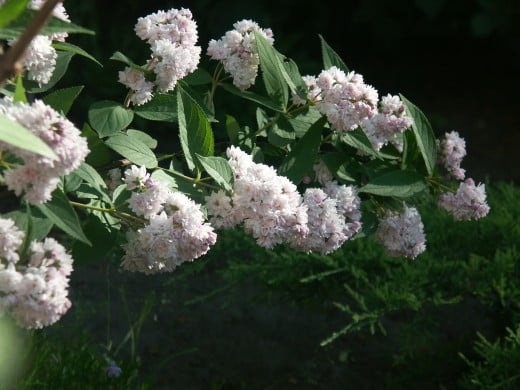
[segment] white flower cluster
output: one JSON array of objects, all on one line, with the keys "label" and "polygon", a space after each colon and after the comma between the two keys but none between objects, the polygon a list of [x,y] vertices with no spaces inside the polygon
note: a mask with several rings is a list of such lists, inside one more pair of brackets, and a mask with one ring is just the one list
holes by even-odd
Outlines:
[{"label": "white flower cluster", "polygon": [[130,230],[127,236],[127,244],[124,245],[125,253],[122,264],[123,269],[148,274],[163,272],[169,272],[185,261],[191,261],[207,253],[211,245],[215,244],[217,236],[210,224],[204,222],[204,215],[197,204],[182,193],[170,191],[165,183],[151,178],[144,167],[132,166],[125,171],[124,180],[129,190],[133,191],[130,200],[130,207],[137,215],[144,216],[147,221],[144,227],[135,231]]},{"label": "white flower cluster", "polygon": [[412,125],[413,121],[406,113],[404,104],[399,97],[388,94],[381,99],[379,112],[371,118],[363,120],[362,127],[375,150],[379,150],[385,145],[391,142],[399,151],[403,151],[403,144],[402,139],[397,138],[397,135],[402,133]]},{"label": "white flower cluster", "polygon": [[454,131],[449,133],[445,133],[444,138],[440,140],[437,140],[437,147],[439,154],[439,161],[453,178],[460,180],[464,180],[465,176],[465,170],[460,167],[462,161],[466,154],[466,144],[464,139],[460,137],[458,132]]},{"label": "white flower cluster", "polygon": [[18,197],[24,192],[28,202],[35,204],[43,203],[50,200],[52,193],[59,183],[59,177],[68,174],[80,166],[89,152],[86,139],[80,136],[80,132],[70,121],[60,115],[51,107],[38,100],[31,104],[19,103],[14,103],[8,98],[2,98],[0,102],[0,112],[29,130],[37,136],[51,148],[57,156],[57,161],[0,141],[0,151],[8,151],[23,160],[24,165],[16,164],[4,173],[5,182],[10,190],[14,191]]},{"label": "white flower cluster", "polygon": [[356,234],[361,228],[360,200],[354,187],[342,185],[340,186],[335,182],[328,182],[324,190],[317,188],[310,188],[305,191],[303,204],[306,206],[308,215],[308,234],[303,237],[295,236],[290,245],[297,250],[308,252],[319,252],[324,255],[330,253],[341,247],[343,243]]},{"label": "white flower cluster", "polygon": [[333,178],[332,174],[326,165],[321,159],[318,163],[313,165],[313,169],[315,174],[315,178],[317,182],[324,186],[333,180]]},{"label": "white flower cluster", "polygon": [[333,128],[337,131],[341,132],[355,130],[365,119],[370,119],[377,114],[378,92],[371,86],[364,83],[363,76],[354,72],[350,72],[347,74],[335,66],[323,71],[317,76],[315,83],[310,79],[306,80],[312,88],[308,88],[316,98],[316,106],[321,113],[326,116]]},{"label": "white flower cluster", "polygon": [[5,314],[11,315],[21,327],[31,329],[51,325],[60,319],[67,311],[71,305],[68,295],[69,276],[72,271],[73,259],[57,241],[52,238],[47,238],[42,242],[33,241],[28,248],[26,265],[19,264],[19,251],[24,235],[14,224],[12,220],[0,218],[0,315]]},{"label": "white flower cluster", "polygon": [[207,54],[213,59],[221,61],[226,72],[230,74],[233,78],[233,84],[242,91],[247,89],[254,84],[258,71],[258,67],[260,62],[254,32],[256,32],[264,37],[272,45],[274,41],[273,34],[270,28],[264,29],[260,28],[258,24],[251,20],[241,20],[233,24],[234,29],[227,32],[221,39],[217,40],[212,39],[209,43]]},{"label": "white flower cluster", "polygon": [[167,92],[174,89],[178,81],[194,71],[197,67],[200,60],[201,47],[196,45],[198,39],[197,24],[192,18],[191,10],[182,8],[183,9],[171,9],[167,11],[161,11],[139,18],[135,26],[135,31],[138,37],[150,44],[152,53],[152,57],[145,67],[156,75],[153,82],[146,79],[144,72],[127,66],[124,71],[119,72],[119,81],[133,91],[130,100],[137,105],[142,105],[151,99],[154,87],[161,92]]},{"label": "white flower cluster", "polygon": [[215,192],[206,198],[206,205],[213,225],[218,228],[232,228],[242,223],[246,232],[254,237],[260,246],[271,248],[278,244],[286,243],[298,250],[328,253],[338,248],[346,240],[353,236],[361,228],[359,207],[360,201],[353,187],[338,186],[335,182],[328,183],[326,189],[308,189],[303,198],[298,192],[296,187],[290,180],[277,174],[275,169],[267,165],[254,163],[252,157],[238,148],[232,146],[226,151],[234,176],[233,194],[229,196],[223,191]]},{"label": "white flower cluster", "polygon": [[[56,65],[57,53],[51,43],[54,41],[64,42],[68,35],[67,33],[56,33],[49,35],[37,35],[30,43],[21,59],[22,66],[26,69],[28,79],[35,81],[41,86],[48,83],[54,71]],[[52,15],[66,22],[70,22],[70,19],[61,1],[54,8]],[[40,9],[45,0],[31,0],[27,6],[29,9],[36,10]],[[8,42],[11,46],[16,42],[16,38]],[[1,7],[6,0],[0,0]]]},{"label": "white flower cluster", "polygon": [[442,193],[439,200],[439,207],[447,211],[452,214],[455,220],[476,220],[485,216],[489,213],[490,209],[486,201],[485,185],[483,183],[476,186],[474,180],[469,178],[462,182],[461,182],[456,193]]},{"label": "white flower cluster", "polygon": [[375,238],[383,245],[390,256],[402,256],[414,258],[426,250],[426,240],[424,232],[424,226],[422,222],[421,217],[416,208],[405,205],[403,211],[399,213],[387,209],[384,219],[380,220],[378,228],[375,234]]},{"label": "white flower cluster", "polygon": [[304,236],[308,233],[306,208],[302,204],[302,199],[295,185],[285,177],[277,175],[276,170],[272,167],[262,164],[253,163],[252,157],[233,145],[227,149],[227,155],[234,174],[233,196],[229,197],[222,190],[205,198],[208,211],[212,216],[211,221],[216,228],[231,228],[243,223],[245,231],[256,239],[259,245],[267,248],[271,248],[278,244],[289,241],[293,235]]}]

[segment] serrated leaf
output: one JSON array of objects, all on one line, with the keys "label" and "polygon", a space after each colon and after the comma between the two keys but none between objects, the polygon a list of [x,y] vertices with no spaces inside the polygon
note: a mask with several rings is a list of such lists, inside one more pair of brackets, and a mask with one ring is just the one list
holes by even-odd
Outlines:
[{"label": "serrated leaf", "polygon": [[152,99],[152,100],[142,105],[136,106],[134,108],[135,114],[143,118],[148,120],[169,122],[173,122],[177,121],[177,99],[175,95],[167,94],[155,94]]},{"label": "serrated leaf", "polygon": [[400,93],[400,97],[406,107],[407,113],[413,120],[412,129],[418,146],[424,161],[428,174],[433,175],[436,163],[437,156],[435,135],[434,134],[431,126],[428,120],[424,114],[419,108],[409,101],[402,95]]},{"label": "serrated leaf", "polygon": [[43,141],[29,130],[2,114],[0,114],[0,141],[6,142],[16,147],[56,160],[58,158],[52,149]]},{"label": "serrated leaf", "polygon": [[255,39],[260,60],[260,65],[262,72],[262,78],[267,92],[271,99],[275,101],[278,107],[285,109],[288,101],[288,87],[286,78],[283,73],[284,70],[277,51],[272,46],[261,34],[255,32]]},{"label": "serrated leaf", "polygon": [[135,63],[128,57],[122,53],[118,51],[117,51],[108,59],[124,63],[130,67],[143,72],[145,71],[144,67],[139,65]]},{"label": "serrated leaf", "polygon": [[42,99],[44,103],[50,106],[59,112],[63,113],[65,116],[69,111],[74,101],[79,95],[85,86],[75,86],[73,87],[65,88],[56,90],[51,93],[47,95]]},{"label": "serrated leaf", "polygon": [[92,61],[101,67],[103,67],[102,65],[97,59],[80,47],[70,43],[66,42],[53,42],[52,46],[56,49],[59,50],[74,53],[72,54],[77,54],[91,60]]},{"label": "serrated leaf", "polygon": [[333,66],[335,66],[342,70],[346,73],[348,73],[349,69],[339,55],[332,49],[321,35],[319,35],[321,46],[322,58],[325,71]]},{"label": "serrated leaf", "polygon": [[213,155],[214,145],[214,136],[210,124],[201,107],[183,89],[177,86],[178,120],[180,141],[186,162],[190,170],[194,170],[196,165],[195,154],[203,156],[209,156]]},{"label": "serrated leaf", "polygon": [[104,137],[112,135],[126,128],[133,121],[133,112],[115,101],[105,101],[107,100],[93,103],[88,112],[88,116],[90,124],[100,137]]},{"label": "serrated leaf", "polygon": [[[16,19],[11,21],[8,26],[0,29],[0,39],[6,39],[15,38],[22,34],[37,13],[37,11],[25,9],[19,15]],[[53,16],[47,23],[38,33],[42,35],[52,35],[52,34],[65,32],[70,33],[80,33],[92,35],[96,35],[94,31],[84,28],[73,23],[66,22],[58,18]]]},{"label": "serrated leaf", "polygon": [[74,55],[74,53],[61,51],[58,51],[57,54],[56,65],[53,73],[48,83],[40,86],[34,81],[29,81],[25,80],[24,84],[28,93],[36,94],[45,92],[49,90],[57,84],[65,74],[68,68],[70,61]]},{"label": "serrated leaf", "polygon": [[196,157],[202,166],[209,175],[214,179],[217,184],[225,189],[225,190],[230,191],[232,190],[233,173],[231,168],[227,160],[221,157],[209,156],[211,157],[206,157],[195,154]]},{"label": "serrated leaf", "polygon": [[101,176],[93,167],[86,163],[82,163],[73,173],[80,177],[97,191],[100,199],[108,203],[110,203],[111,200],[107,192],[107,186],[105,182]]},{"label": "serrated leaf", "polygon": [[158,144],[157,140],[152,137],[148,134],[142,131],[133,129],[130,129],[126,131],[126,133],[129,137],[137,139],[143,143],[148,147],[151,149],[155,149],[156,148]]},{"label": "serrated leaf", "polygon": [[364,131],[359,127],[355,129],[356,130],[341,133],[340,137],[341,141],[367,154],[371,155],[380,159],[382,159],[381,155],[375,150],[374,150],[372,145]]},{"label": "serrated leaf", "polygon": [[144,166],[149,169],[157,167],[158,162],[153,151],[142,142],[136,139],[121,133],[110,136],[105,142],[106,145],[133,163],[140,166]]},{"label": "serrated leaf", "polygon": [[76,212],[69,202],[69,201],[65,194],[59,189],[54,191],[52,199],[49,202],[35,206],[60,229],[73,238],[82,241],[88,245],[92,245],[84,233],[79,222]]},{"label": "serrated leaf", "polygon": [[16,20],[19,16],[26,8],[29,0],[5,0],[0,7],[0,28],[8,25],[11,21]]},{"label": "serrated leaf", "polygon": [[427,187],[423,177],[414,171],[402,170],[396,170],[373,178],[364,186],[359,189],[360,192],[370,193],[375,195],[384,196],[390,196],[402,198],[408,198],[422,191]]},{"label": "serrated leaf", "polygon": [[302,180],[303,176],[311,171],[321,144],[321,136],[324,124],[326,123],[326,119],[323,117],[316,122],[310,127],[305,135],[297,142],[293,145],[291,150],[283,161],[278,169],[278,173],[287,177],[294,183],[297,184]]}]

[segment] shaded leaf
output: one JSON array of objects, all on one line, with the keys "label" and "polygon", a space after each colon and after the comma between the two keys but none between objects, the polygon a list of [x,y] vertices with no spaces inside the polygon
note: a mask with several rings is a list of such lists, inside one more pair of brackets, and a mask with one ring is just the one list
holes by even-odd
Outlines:
[{"label": "shaded leaf", "polygon": [[76,212],[69,202],[69,201],[65,194],[59,189],[54,191],[52,199],[48,202],[43,204],[35,206],[60,229],[73,238],[82,241],[88,245],[92,245],[84,233],[79,222]]},{"label": "shaded leaf", "polygon": [[85,86],[75,86],[73,87],[56,90],[51,93],[47,95],[42,99],[44,103],[50,106],[59,112],[63,113],[65,116],[69,111],[74,101],[79,95]]},{"label": "shaded leaf", "polygon": [[90,107],[88,114],[89,121],[91,126],[98,133],[100,137],[104,137],[112,135],[126,128],[133,121],[133,112],[114,101],[108,101],[106,100],[93,103]]},{"label": "shaded leaf", "polygon": [[177,121],[177,99],[175,95],[167,94],[155,94],[152,99],[152,100],[142,105],[136,106],[134,108],[135,114],[145,119],[156,121],[173,122]]},{"label": "shaded leaf", "polygon": [[402,198],[410,197],[422,191],[427,187],[423,177],[414,171],[400,170],[396,170],[373,178],[364,186],[359,189],[360,192],[370,193],[375,195],[386,196],[390,196]]},{"label": "shaded leaf", "polygon": [[428,120],[422,111],[402,95],[400,93],[400,97],[406,107],[407,113],[413,120],[412,129],[419,149],[423,158],[426,169],[429,175],[433,175],[436,163],[437,156],[435,135],[434,134],[431,126]]},{"label": "shaded leaf", "polygon": [[105,142],[106,145],[133,163],[140,166],[144,166],[149,169],[157,167],[158,163],[155,155],[151,149],[138,139],[130,137],[125,134],[120,133],[110,136]]},{"label": "shaded leaf", "polygon": [[82,56],[92,61],[98,65],[98,66],[102,67],[102,65],[97,59],[80,47],[70,43],[66,42],[53,42],[53,44],[52,44],[55,49],[68,52]]},{"label": "shaded leaf", "polygon": [[325,71],[333,66],[335,66],[342,70],[346,73],[348,73],[349,69],[341,58],[328,44],[323,37],[324,36],[319,35],[321,46],[322,58]]}]

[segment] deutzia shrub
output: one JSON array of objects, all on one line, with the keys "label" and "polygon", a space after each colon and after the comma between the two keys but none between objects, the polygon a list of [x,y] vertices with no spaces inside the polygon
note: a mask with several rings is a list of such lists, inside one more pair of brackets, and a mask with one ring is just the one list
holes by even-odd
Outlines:
[{"label": "deutzia shrub", "polygon": [[[311,75],[302,76],[296,63],[276,50],[272,30],[247,19],[236,22],[221,38],[199,44],[196,20],[189,9],[160,10],[137,20],[134,33],[150,46],[150,57],[142,66],[117,50],[110,60],[121,62],[121,70],[112,76],[129,89],[118,101],[95,101],[77,126],[64,117],[84,86],[73,86],[49,92],[61,75],[52,74],[57,65],[66,70],[71,56],[80,55],[99,64],[89,53],[63,42],[69,33],[93,33],[70,22],[62,4],[56,5],[47,26],[31,39],[19,37],[28,20],[47,11],[43,1],[32,0],[26,9],[11,10],[12,16],[0,30],[6,44],[24,48],[21,58],[2,57],[0,69],[8,69],[0,100],[0,185],[14,197],[19,197],[20,208],[6,205],[0,220],[0,313],[12,316],[22,327],[37,328],[55,323],[70,307],[67,290],[74,257],[88,255],[99,260],[116,256],[124,270],[149,274],[169,272],[206,254],[216,242],[219,229],[242,229],[262,247],[273,248],[281,244],[302,252],[332,253],[350,240],[373,235],[390,255],[416,258],[427,248],[423,224],[416,203],[431,198],[457,220],[480,219],[489,212],[484,185],[467,178],[461,164],[466,153],[464,140],[455,130],[439,140],[422,111],[402,95],[387,93],[384,97],[357,72],[350,69],[321,36],[322,66]],[[157,121],[178,138],[178,146],[159,154],[154,134],[135,128],[147,121]],[[232,107],[215,109],[214,98],[218,90],[234,99]],[[80,241],[83,251],[68,251],[59,241],[66,235],[65,243]],[[203,47],[210,61],[210,71],[199,65]],[[247,115],[253,108],[254,119]]]}]

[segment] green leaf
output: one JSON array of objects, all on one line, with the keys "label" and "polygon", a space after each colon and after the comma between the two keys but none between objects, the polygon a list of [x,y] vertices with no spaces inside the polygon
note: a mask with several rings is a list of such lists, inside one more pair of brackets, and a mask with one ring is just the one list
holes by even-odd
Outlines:
[{"label": "green leaf", "polygon": [[8,143],[16,147],[36,153],[54,160],[58,158],[52,149],[43,141],[29,130],[2,114],[0,114],[0,141]]},{"label": "green leaf", "polygon": [[85,123],[82,129],[81,135],[87,139],[88,145],[90,152],[85,160],[90,164],[97,167],[109,164],[112,160],[111,159],[111,151],[103,142],[99,137],[97,133],[86,123]]},{"label": "green leaf", "polygon": [[363,130],[359,127],[355,129],[356,130],[341,133],[340,137],[341,141],[367,154],[371,155],[380,159],[382,159],[381,155],[374,149],[370,141]]},{"label": "green leaf", "polygon": [[168,184],[169,189],[174,189],[178,187],[176,179],[172,176],[162,170],[156,170],[152,173],[151,177],[155,180],[159,180],[164,182]]},{"label": "green leaf", "polygon": [[88,112],[88,116],[90,124],[94,130],[96,130],[100,137],[104,137],[112,135],[126,128],[133,121],[133,112],[115,101],[105,101],[107,100],[93,103]]},{"label": "green leaf", "polygon": [[286,78],[283,73],[285,70],[280,60],[279,54],[265,38],[259,33],[255,32],[255,38],[260,60],[260,65],[262,72],[262,76],[267,93],[276,103],[278,107],[285,109],[288,99],[288,87]]},{"label": "green leaf", "polygon": [[261,105],[274,111],[280,112],[284,112],[284,109],[268,98],[262,96],[250,91],[241,91],[233,85],[227,84],[219,84],[223,89],[235,95],[248,100],[252,101]]},{"label": "green leaf", "polygon": [[43,204],[35,206],[60,229],[73,238],[81,241],[89,245],[92,245],[82,230],[77,214],[64,193],[59,189],[54,191],[52,199],[48,202]]},{"label": "green leaf", "polygon": [[23,84],[23,79],[21,75],[16,76],[16,85],[13,97],[13,101],[15,102],[19,102],[26,103],[28,102],[25,91],[25,88]]},{"label": "green leaf", "polygon": [[17,19],[22,12],[26,9],[29,0],[5,0],[3,4],[0,7],[0,28],[9,25],[10,22]]},{"label": "green leaf", "polygon": [[138,139],[130,137],[125,134],[120,133],[110,136],[105,142],[106,145],[133,163],[140,166],[144,166],[149,169],[157,167],[158,163],[155,155],[151,149]]},{"label": "green leaf", "polygon": [[360,192],[370,193],[375,195],[384,196],[390,196],[402,198],[408,198],[422,191],[427,187],[423,177],[414,171],[398,170],[383,174],[372,179],[364,186],[359,189]]},{"label": "green leaf", "polygon": [[287,119],[280,117],[272,125],[267,128],[267,135],[269,143],[277,147],[284,147],[290,144],[294,141],[296,137],[296,133]]},{"label": "green leaf", "polygon": [[278,169],[278,173],[287,177],[294,183],[297,184],[301,181],[304,175],[312,171],[313,165],[321,144],[321,136],[324,124],[326,123],[326,119],[322,117],[309,128],[307,132],[292,148],[283,161]]},{"label": "green leaf", "polygon": [[284,67],[285,72],[283,74],[285,78],[292,93],[299,96],[304,99],[307,99],[308,88],[301,75],[298,68],[297,64],[293,60],[288,58],[283,58],[285,59],[281,59]]},{"label": "green leaf", "polygon": [[108,254],[117,246],[119,230],[112,229],[97,215],[90,214],[84,228],[84,230],[96,245],[88,246],[81,242],[75,242],[72,248],[72,253],[75,263],[82,264],[90,263],[104,259],[106,259]]},{"label": "green leaf", "polygon": [[318,110],[311,106],[310,108],[296,116],[288,119],[288,120],[292,127],[295,131],[296,138],[301,138],[315,122],[321,118],[322,114]]},{"label": "green leaf", "polygon": [[235,145],[238,144],[238,139],[240,131],[240,126],[238,122],[233,116],[227,115],[226,116],[226,130],[231,143],[231,144]]},{"label": "green leaf", "polygon": [[91,185],[93,188],[97,190],[100,199],[110,204],[111,199],[108,195],[107,191],[107,187],[105,182],[101,176],[93,167],[86,163],[82,163],[74,172],[77,176],[81,177],[84,181]]},{"label": "green leaf", "polygon": [[[53,222],[36,209],[31,208],[29,213],[21,210],[12,211],[4,215],[4,217],[12,219],[19,228],[24,231],[28,231],[28,225],[30,222],[29,236],[24,240],[29,243],[35,240],[40,241],[44,239],[48,234],[53,226]],[[29,222],[29,218],[32,220]]]},{"label": "green leaf", "polygon": [[130,67],[143,72],[145,71],[145,67],[138,65],[135,63],[128,57],[122,53],[118,51],[117,51],[108,59],[121,62],[129,66]]},{"label": "green leaf", "polygon": [[232,190],[233,173],[231,168],[227,160],[221,157],[209,156],[211,157],[206,157],[195,154],[196,157],[202,166],[209,175],[214,179],[217,184],[225,189],[225,190],[230,191]]},{"label": "green leaf", "polygon": [[436,142],[432,128],[428,120],[422,111],[402,95],[400,94],[401,99],[405,105],[407,110],[407,114],[413,119],[412,129],[418,146],[424,161],[428,174],[433,175],[437,159]]},{"label": "green leaf", "polygon": [[213,79],[210,73],[209,73],[205,70],[199,67],[192,73],[183,78],[183,81],[190,85],[204,85],[209,84],[211,83]]},{"label": "green leaf", "polygon": [[[0,29],[0,39],[6,39],[15,38],[22,34],[37,12],[29,9],[24,9],[15,20],[11,21],[8,26]],[[82,27],[72,23],[66,22],[53,16],[44,27],[38,33],[42,35],[50,35],[63,32],[72,33],[79,33],[95,35],[94,31]]]},{"label": "green leaf", "polygon": [[151,149],[155,149],[156,148],[158,144],[157,140],[153,138],[148,134],[142,131],[133,129],[129,129],[126,133],[129,137],[134,138],[140,141],[145,144],[145,145]]},{"label": "green leaf", "polygon": [[56,65],[53,73],[48,83],[44,85],[40,86],[34,81],[29,81],[25,80],[25,85],[28,92],[33,94],[45,92],[52,88],[58,83],[65,74],[68,68],[70,61],[74,55],[74,53],[68,52],[58,51],[57,54]]},{"label": "green leaf", "polygon": [[319,35],[321,46],[322,58],[325,71],[333,66],[335,66],[342,70],[346,73],[348,73],[349,69],[339,55],[332,49],[321,35]]},{"label": "green leaf", "polygon": [[50,106],[59,112],[63,113],[65,116],[69,111],[74,101],[79,95],[85,86],[75,86],[73,87],[65,88],[56,90],[51,93],[47,95],[42,99],[44,103]]},{"label": "green leaf", "polygon": [[179,134],[182,149],[189,169],[194,170],[196,165],[195,154],[203,156],[209,156],[213,155],[214,145],[214,136],[209,122],[202,109],[184,90],[178,86],[177,91],[178,114]]},{"label": "green leaf", "polygon": [[94,62],[101,67],[102,67],[102,65],[97,59],[80,47],[67,42],[54,42],[52,45],[55,49],[68,52],[82,56]]},{"label": "green leaf", "polygon": [[173,122],[177,121],[177,99],[175,95],[167,94],[155,94],[151,101],[139,106],[135,106],[134,109],[135,114],[143,118],[148,120],[169,122]]}]

